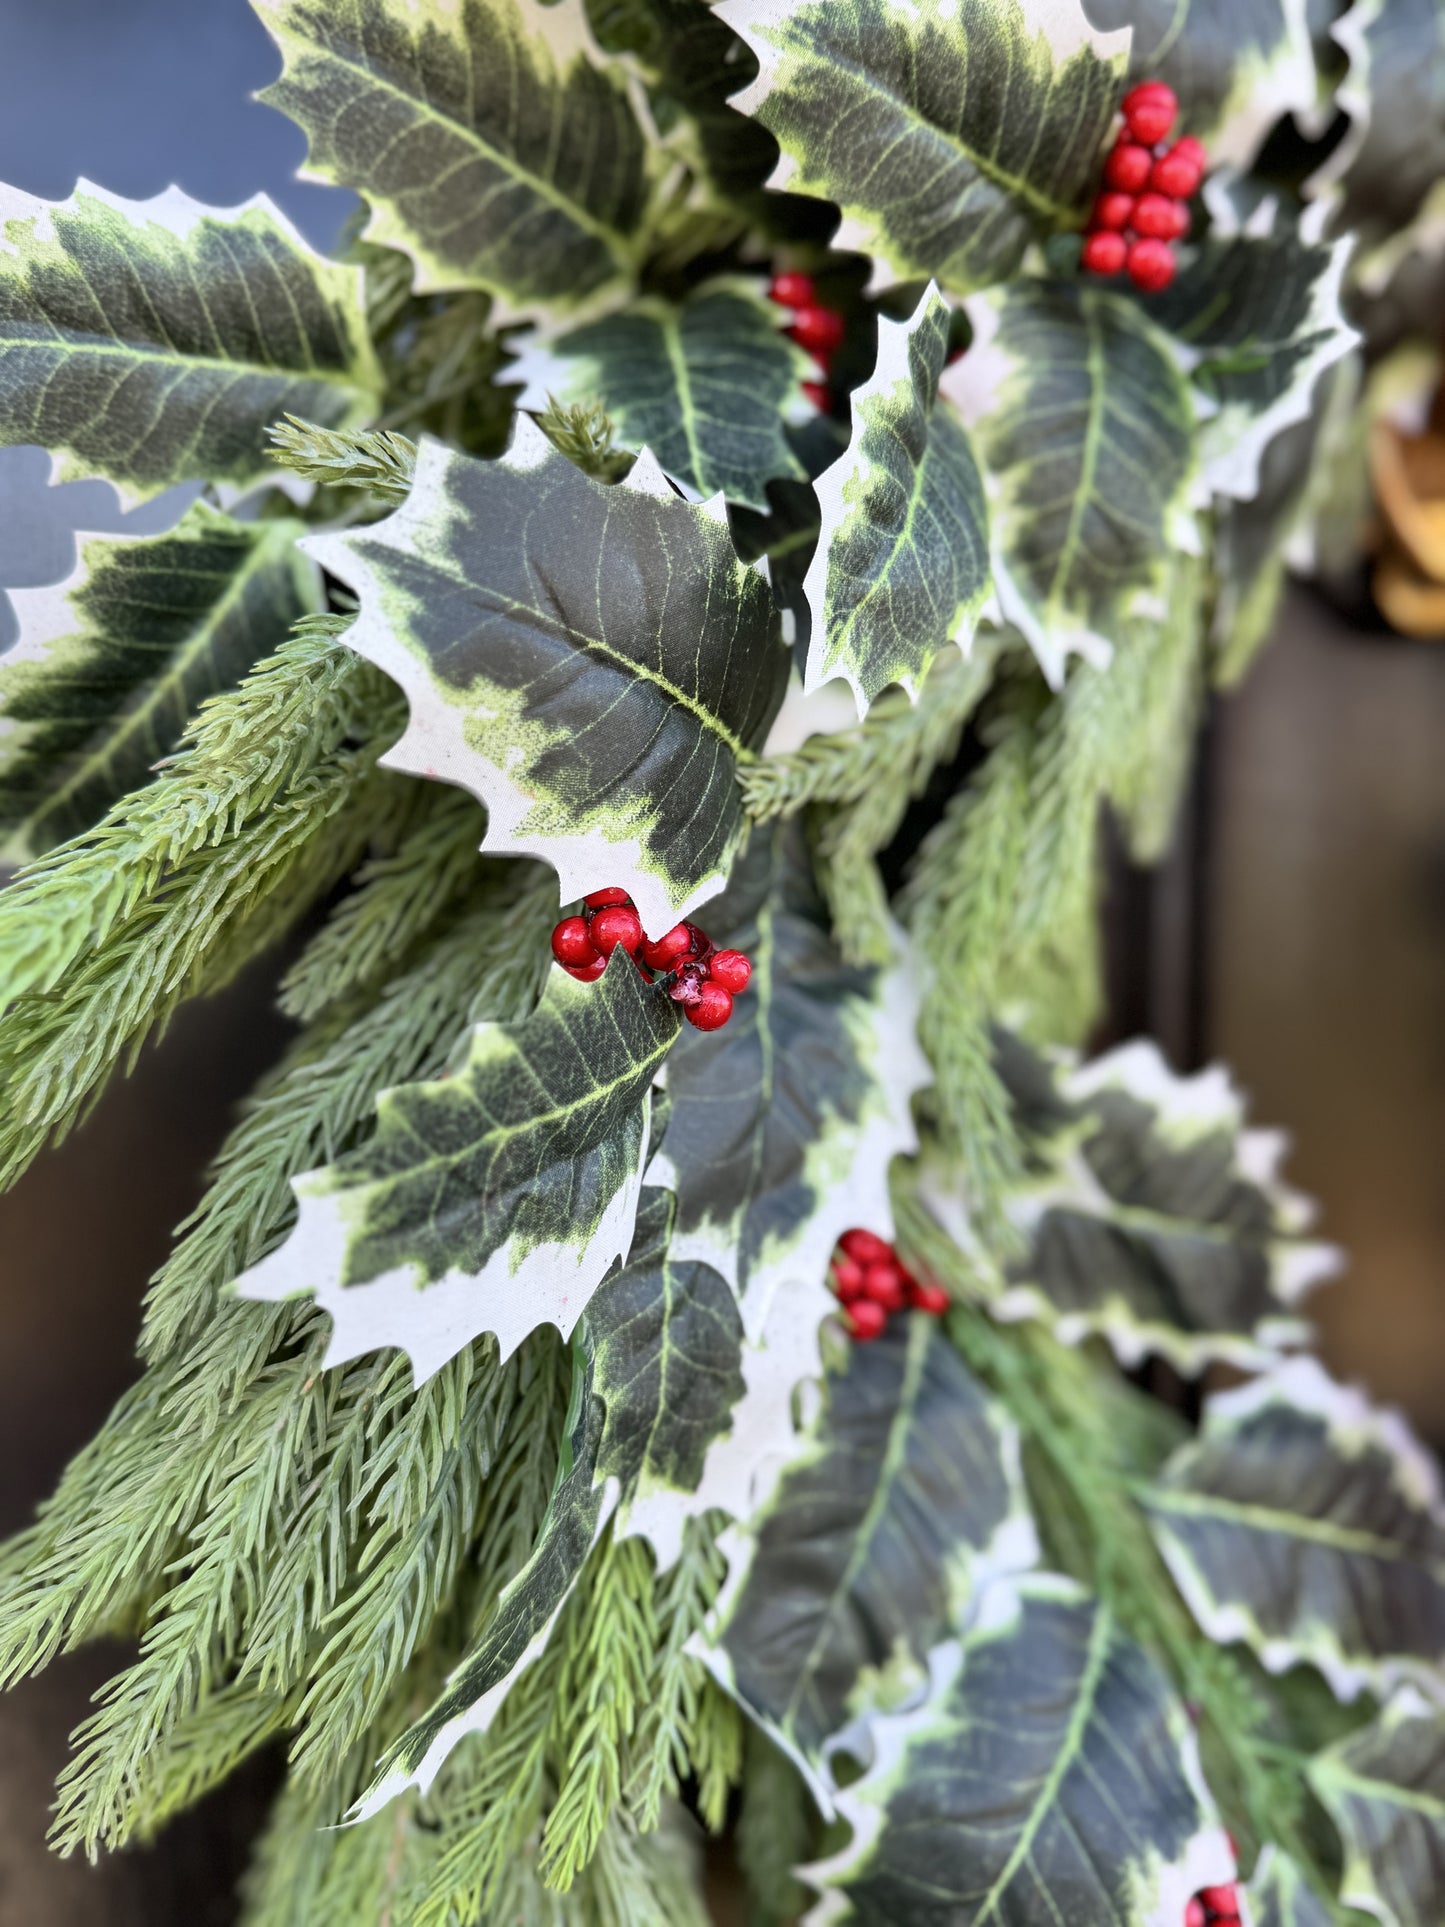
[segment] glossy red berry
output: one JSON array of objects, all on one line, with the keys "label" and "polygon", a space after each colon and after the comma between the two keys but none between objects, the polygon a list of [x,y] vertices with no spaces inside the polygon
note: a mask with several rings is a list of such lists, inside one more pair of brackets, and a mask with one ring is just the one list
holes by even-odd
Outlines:
[{"label": "glossy red berry", "polygon": [[1142,291],[1148,293],[1161,292],[1171,284],[1176,272],[1176,262],[1171,248],[1166,242],[1153,238],[1144,238],[1133,243],[1128,247],[1126,267],[1130,280]]},{"label": "glossy red berry", "polygon": [[[1167,240],[1177,238],[1179,232],[1178,217],[1182,211],[1178,202],[1170,197],[1151,190],[1138,197],[1131,224],[1137,235]],[[1187,227],[1187,213],[1184,217]]]},{"label": "glossy red berry", "polygon": [[590,935],[596,950],[605,957],[620,945],[630,952],[636,950],[642,941],[643,933],[641,922],[635,910],[625,904],[601,908],[591,920]]},{"label": "glossy red berry", "polygon": [[752,964],[745,954],[735,950],[725,950],[714,953],[709,962],[709,974],[712,981],[719,983],[734,996],[742,994],[747,988],[752,972]]},{"label": "glossy red berry", "polygon": [[1182,142],[1153,162],[1148,179],[1149,188],[1161,194],[1179,200],[1186,200],[1196,192],[1203,178],[1203,163],[1191,152],[1181,152]]},{"label": "glossy red berry", "polygon": [[1117,231],[1130,225],[1136,203],[1136,197],[1131,194],[1110,190],[1098,194],[1092,214],[1092,224],[1095,229]]},{"label": "glossy red berry", "polygon": [[1111,151],[1105,163],[1104,180],[1109,187],[1123,192],[1138,193],[1149,180],[1154,163],[1150,149],[1122,138]]},{"label": "glossy red berry", "polygon": [[1173,89],[1160,80],[1140,82],[1123,97],[1121,108],[1128,129],[1139,142],[1151,146],[1165,138],[1173,125],[1178,111],[1178,101]]},{"label": "glossy red berry", "polygon": [[823,384],[815,382],[806,382],[801,385],[804,396],[819,413],[831,413],[832,399],[830,390]]},{"label": "glossy red berry", "polygon": [[696,1028],[705,1032],[716,1031],[727,1023],[732,1013],[733,1003],[731,995],[722,985],[705,980],[698,987],[697,1000],[684,1004],[684,1017]]},{"label": "glossy red berry", "polygon": [[881,1305],[868,1299],[861,1299],[845,1308],[845,1321],[852,1336],[860,1342],[869,1342],[880,1336],[886,1327],[888,1314]]},{"label": "glossy red berry", "polygon": [[907,1302],[907,1295],[901,1270],[893,1260],[866,1265],[864,1272],[864,1295],[890,1313],[903,1310]]},{"label": "glossy red berry", "polygon": [[1128,244],[1122,234],[1110,231],[1103,231],[1087,236],[1083,244],[1080,260],[1084,270],[1094,274],[1109,276],[1119,273],[1125,265],[1129,251]]},{"label": "glossy red berry", "polygon": [[564,966],[570,975],[582,982],[590,983],[599,980],[606,969],[606,959],[598,955],[592,963],[580,966]]},{"label": "glossy red berry", "polygon": [[799,309],[788,332],[795,342],[809,353],[821,359],[830,355],[842,344],[845,327],[842,315],[831,309],[813,306]]},{"label": "glossy red berry", "polygon": [[866,1229],[854,1228],[843,1233],[839,1241],[842,1250],[863,1265],[891,1260],[893,1255],[891,1246],[884,1240]]},{"label": "glossy red berry", "polygon": [[696,924],[690,921],[682,926],[689,932],[692,942],[692,957],[699,960],[705,960],[713,954],[714,946],[707,934]]},{"label": "glossy red berry", "polygon": [[1238,1917],[1238,1899],[1236,1887],[1232,1884],[1202,1888],[1197,1896],[1208,1913],[1228,1917]]},{"label": "glossy red berry", "polygon": [[1184,1927],[1207,1927],[1207,1915],[1203,1904],[1197,1895],[1189,1900],[1186,1907],[1184,1921]]},{"label": "glossy red berry", "polygon": [[650,968],[657,971],[669,971],[692,951],[692,936],[687,924],[678,924],[655,941],[644,941],[641,948],[641,960]]},{"label": "glossy red berry", "polygon": [[941,1286],[934,1284],[914,1283],[909,1292],[910,1303],[917,1309],[934,1316],[941,1316],[950,1309],[951,1300],[947,1291]]},{"label": "glossy red berry", "polygon": [[631,906],[632,900],[629,894],[619,887],[598,889],[590,893],[583,899],[587,908],[595,910],[615,906]]},{"label": "glossy red berry", "polygon": [[864,1294],[865,1280],[865,1268],[855,1260],[843,1254],[834,1259],[832,1267],[833,1289],[840,1300],[846,1303],[854,1301]]},{"label": "glossy red berry", "polygon": [[597,959],[599,954],[591,936],[587,919],[579,915],[562,919],[554,928],[551,940],[552,952],[557,961],[565,967],[585,967]]},{"label": "glossy red berry", "polygon": [[783,271],[774,276],[769,287],[769,298],[782,306],[797,309],[812,308],[816,303],[816,291],[812,277],[800,271]]}]

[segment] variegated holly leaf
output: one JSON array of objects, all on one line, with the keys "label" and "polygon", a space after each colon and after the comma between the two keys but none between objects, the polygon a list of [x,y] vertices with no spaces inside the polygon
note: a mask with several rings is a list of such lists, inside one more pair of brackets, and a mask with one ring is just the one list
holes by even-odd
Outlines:
[{"label": "variegated holly leaf", "polygon": [[119,796],[143,783],[155,762],[174,748],[196,703],[227,685],[283,638],[297,616],[323,606],[319,573],[294,547],[302,525],[288,520],[239,523],[198,502],[171,532],[150,538],[80,537],[80,555],[73,573],[59,584],[11,592],[20,638],[0,660],[0,823],[20,827],[15,848],[31,856],[88,827]]},{"label": "variegated holly leaf", "polygon": [[1137,302],[1083,283],[1024,278],[966,303],[975,336],[969,350],[943,377],[942,388],[972,432],[985,474],[991,514],[995,587],[1004,615],[1024,633],[1051,681],[1059,682],[1070,651],[1104,663],[1122,623],[1135,613],[1162,613],[1162,584],[1171,551],[1199,547],[1188,504],[1195,473],[1194,414],[1188,387],[1168,342]]},{"label": "variegated holly leaf", "polygon": [[1152,316],[1175,336],[1209,411],[1198,430],[1202,483],[1215,494],[1248,499],[1258,494],[1262,456],[1275,435],[1312,414],[1319,379],[1360,340],[1340,309],[1341,284],[1352,243],[1347,239],[1332,244],[1309,238],[1319,224],[1292,225],[1277,217],[1269,234],[1247,232],[1202,242],[1170,289],[1153,303]]},{"label": "variegated holly leaf", "polygon": [[827,1742],[864,1717],[897,1705],[927,1684],[927,1652],[960,1626],[986,1574],[1026,1569],[1037,1561],[1038,1547],[1022,1486],[1017,1435],[930,1318],[915,1313],[873,1344],[853,1346],[844,1371],[828,1380],[824,1407],[807,1446],[782,1477],[767,1506],[728,1539],[733,1554],[727,1583],[707,1629],[709,1664],[748,1709],[816,1778]]},{"label": "variegated holly leaf", "polygon": [[844,210],[834,245],[866,252],[899,279],[932,276],[957,291],[985,286],[1014,272],[1031,240],[1078,223],[1090,195],[1119,94],[1128,36],[1097,34],[1077,0],[923,0],[725,0],[715,11],[745,39],[759,61],[758,79],[735,99],[736,108],[759,119],[777,138],[783,153],[769,185],[828,198]]},{"label": "variegated holly leaf", "polygon": [[1408,227],[1445,172],[1445,15],[1434,0],[1356,0],[1330,30],[1350,63],[1335,98],[1349,119],[1348,131],[1310,184],[1311,191],[1327,201],[1333,231],[1359,234],[1367,249]]},{"label": "variegated holly leaf", "polygon": [[[1103,1335],[1126,1367],[1160,1355],[1188,1375],[1217,1360],[1250,1369],[1266,1366],[1309,1335],[1295,1310],[1302,1295],[1339,1267],[1335,1247],[1301,1237],[1314,1216],[1311,1202],[1285,1186],[1277,1175],[1286,1140],[1278,1133],[1246,1128],[1244,1101],[1220,1066],[1187,1078],[1174,1075],[1153,1043],[1136,1042],[1077,1067],[1065,1059],[1048,1068],[1014,1039],[997,1059],[1032,1145],[1028,1173],[1006,1204],[1025,1249],[1007,1264],[991,1309],[998,1319],[1039,1318],[1068,1344]],[[1048,1075],[1048,1109],[1039,1111],[1039,1072]]]},{"label": "variegated holly leaf", "polygon": [[896,681],[915,694],[935,657],[952,641],[967,649],[990,583],[987,519],[982,482],[966,435],[950,409],[934,406],[948,346],[950,308],[932,286],[906,324],[880,319],[874,375],[852,397],[853,435],[847,451],[817,479],[822,531],[804,585],[812,619],[803,687],[809,692],[836,676],[848,681],[862,714],[883,688]]},{"label": "variegated holly leaf", "polygon": [[807,1919],[811,1927],[842,1921],[872,1927],[1176,1927],[1198,1888],[1234,1879],[1234,1858],[1203,1790],[1188,1716],[1153,1660],[1120,1630],[1108,1610],[1065,1581],[1043,1576],[988,1588],[978,1619],[961,1645],[935,1649],[931,1693],[917,1709],[871,1722],[873,1765],[837,1802],[854,1835],[839,1853],[799,1872],[825,1896]]},{"label": "variegated holly leaf", "polygon": [[1332,1927],[1333,1916],[1327,1902],[1309,1885],[1296,1862],[1273,1846],[1266,1846],[1247,1889],[1251,1927]]},{"label": "variegated holly leaf", "polygon": [[1445,1651],[1445,1520],[1435,1466],[1396,1415],[1372,1408],[1360,1394],[1331,1382],[1314,1360],[1301,1357],[1251,1385],[1209,1399],[1200,1438],[1172,1457],[1145,1502],[1162,1554],[1204,1632],[1217,1641],[1245,1640],[1272,1673],[1306,1661],[1318,1667],[1341,1700],[1366,1689],[1379,1694],[1401,1680],[1438,1678]]},{"label": "variegated holly leaf", "polygon": [[5,187],[0,193],[0,444],[38,443],[56,452],[60,477],[107,476],[130,502],[191,477],[244,486],[275,473],[267,454],[266,425],[289,412],[334,430],[364,423],[377,407],[382,381],[365,326],[361,269],[333,263],[316,254],[263,196],[233,210],[212,210],[173,189],[147,202],[130,202],[83,181],[65,203],[50,203]]},{"label": "variegated holly leaf", "polygon": [[592,44],[581,0],[424,0],[400,10],[389,0],[253,0],[284,55],[283,74],[260,97],[292,117],[309,137],[308,177],[351,187],[364,195],[371,209],[365,238],[404,251],[415,263],[417,291],[484,288],[508,311],[539,306],[571,309],[620,285],[636,265],[652,186],[647,141],[622,80],[604,67]]},{"label": "variegated holly leaf", "polygon": [[598,983],[585,985],[554,967],[535,1012],[520,1025],[479,1024],[463,1064],[439,1081],[401,1086],[381,1096],[375,1136],[337,1162],[293,1181],[301,1216],[287,1241],[243,1276],[236,1288],[243,1297],[278,1300],[309,1290],[334,1321],[328,1366],[388,1345],[408,1352],[418,1384],[481,1332],[494,1332],[504,1359],[532,1329],[548,1321],[569,1334],[610,1266],[630,1245],[646,1154],[651,1086],[679,1031],[678,1008],[619,951]]},{"label": "variegated holly leaf", "polygon": [[410,726],[384,760],[409,772],[460,784],[488,807],[485,850],[541,856],[558,869],[564,901],[609,883],[629,890],[650,935],[659,935],[723,887],[745,824],[735,776],[738,760],[762,744],[786,686],[788,659],[767,582],[737,559],[720,501],[698,507],[680,500],[645,453],[623,483],[609,488],[581,473],[522,415],[505,457],[481,462],[424,441],[410,494],[396,514],[368,527],[308,538],[307,551],[357,593],[361,611],[345,640],[399,682],[410,700]]},{"label": "variegated holly leaf", "polygon": [[929,1080],[915,1037],[916,990],[902,965],[886,972],[844,964],[832,940],[802,831],[795,820],[756,826],[724,897],[709,911],[708,929],[715,942],[742,949],[754,962],[752,981],[725,1030],[712,1038],[684,1035],[668,1068],[669,1117],[649,1180],[669,1187],[679,1199],[674,1252],[710,1262],[738,1290],[749,1335],[761,1332],[773,1292],[783,1279],[821,1280],[838,1236],[853,1225],[892,1235],[887,1166],[915,1143],[910,1097]]},{"label": "variegated holly leaf", "polygon": [[1191,133],[1208,147],[1210,165],[1248,168],[1272,126],[1286,114],[1310,115],[1316,106],[1319,85],[1304,0],[1250,0],[1244,6],[1221,0],[1090,0],[1090,16],[1103,29],[1131,29],[1129,80],[1160,79],[1172,86],[1181,104],[1176,133]]},{"label": "variegated holly leaf", "polygon": [[1408,1687],[1395,1697],[1376,1720],[1309,1763],[1309,1785],[1336,1823],[1346,1850],[1340,1900],[1390,1927],[1436,1927],[1445,1916],[1445,1712]]},{"label": "variegated holly leaf", "polygon": [[783,412],[812,373],[810,359],[783,334],[778,306],[760,300],[745,282],[706,286],[678,306],[652,297],[535,346],[507,373],[525,385],[518,406],[541,410],[550,394],[563,403],[600,401],[615,424],[618,441],[635,449],[648,446],[665,472],[696,497],[720,494],[733,502],[766,511],[768,480],[806,476],[784,433]]}]

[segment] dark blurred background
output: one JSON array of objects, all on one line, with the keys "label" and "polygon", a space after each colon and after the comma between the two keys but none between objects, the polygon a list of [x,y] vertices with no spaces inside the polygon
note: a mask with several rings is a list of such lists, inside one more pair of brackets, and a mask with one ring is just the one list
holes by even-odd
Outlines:
[{"label": "dark blurred background", "polygon": [[[1349,1249],[1350,1272],[1314,1302],[1327,1364],[1404,1407],[1425,1435],[1445,1446],[1445,1183],[1445,646],[1394,640],[1299,590],[1286,603],[1276,638],[1238,695],[1216,704],[1173,855],[1150,878],[1115,869],[1108,912],[1115,1033],[1155,1030],[1181,1069],[1223,1056],[1253,1099],[1256,1121],[1289,1126],[1297,1145],[1288,1175],[1324,1201],[1324,1232]],[[284,1040],[264,967],[215,1000],[186,1008],[129,1082],[113,1089],[85,1127],[0,1204],[0,1532],[18,1528],[132,1376],[139,1298],[176,1222],[194,1202],[232,1106]],[[280,58],[243,0],[0,0],[0,180],[51,199],[67,196],[79,175],[138,199],[174,184],[218,206],[267,191],[318,246],[329,244],[353,205],[349,194],[292,179],[305,147],[298,129],[249,97],[278,71]],[[53,1780],[90,1695],[124,1659],[118,1648],[90,1647],[0,1700],[0,1927],[221,1927],[235,1917],[230,1895],[270,1787],[266,1762],[172,1828],[158,1847],[117,1857],[95,1872],[42,1849]],[[47,487],[48,461],[38,450],[0,450],[0,587],[56,581],[74,565],[73,530],[162,528],[180,511],[174,494],[125,518],[104,483]],[[9,608],[0,597],[0,648],[14,637]]]}]

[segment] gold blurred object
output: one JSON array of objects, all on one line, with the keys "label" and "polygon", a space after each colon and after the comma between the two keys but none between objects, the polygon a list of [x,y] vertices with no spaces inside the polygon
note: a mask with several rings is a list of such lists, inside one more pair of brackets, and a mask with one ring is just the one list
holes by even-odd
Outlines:
[{"label": "gold blurred object", "polygon": [[1392,626],[1405,635],[1445,640],[1445,418],[1445,406],[1438,400],[1432,419],[1422,434],[1407,434],[1388,420],[1377,421],[1371,433],[1370,451],[1373,486],[1385,529],[1373,576],[1374,598]]}]

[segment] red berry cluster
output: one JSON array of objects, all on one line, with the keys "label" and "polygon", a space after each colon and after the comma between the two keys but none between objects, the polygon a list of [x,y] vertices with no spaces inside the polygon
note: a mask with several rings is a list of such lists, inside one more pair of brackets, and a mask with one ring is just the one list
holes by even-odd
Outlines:
[{"label": "red berry cluster", "polygon": [[[833,355],[843,342],[846,327],[842,314],[819,303],[812,277],[799,271],[783,271],[774,276],[769,287],[769,296],[775,302],[791,311],[793,318],[787,332],[796,343],[812,356],[825,377]],[[825,382],[803,383],[803,392],[818,410],[825,413],[830,410],[832,398]]]},{"label": "red berry cluster", "polygon": [[631,897],[619,887],[596,890],[585,897],[583,914],[562,918],[552,931],[551,948],[558,963],[580,981],[593,982],[600,977],[614,948],[625,948],[649,982],[659,982],[682,1007],[685,1018],[701,1031],[715,1031],[727,1023],[733,1011],[733,999],[747,988],[753,966],[740,950],[717,950],[705,933],[691,921],[678,924],[656,941],[647,940]]},{"label": "red berry cluster", "polygon": [[831,1285],[844,1308],[845,1321],[852,1336],[863,1343],[881,1336],[890,1315],[911,1308],[939,1316],[950,1307],[949,1294],[940,1286],[918,1282],[902,1264],[891,1244],[863,1228],[845,1231],[831,1260]]},{"label": "red berry cluster", "polygon": [[1190,1899],[1186,1907],[1184,1927],[1240,1927],[1240,1906],[1237,1888],[1231,1884],[1205,1888]]},{"label": "red berry cluster", "polygon": [[1186,203],[1198,190],[1208,157],[1200,142],[1188,135],[1169,147],[1164,143],[1178,112],[1177,97],[1164,81],[1146,81],[1133,88],[1121,103],[1124,122],[1104,166],[1104,186],[1097,196],[1081,257],[1082,268],[1091,273],[1112,277],[1123,270],[1142,292],[1161,292],[1173,282],[1176,266],[1172,243],[1188,232],[1190,217]]}]

